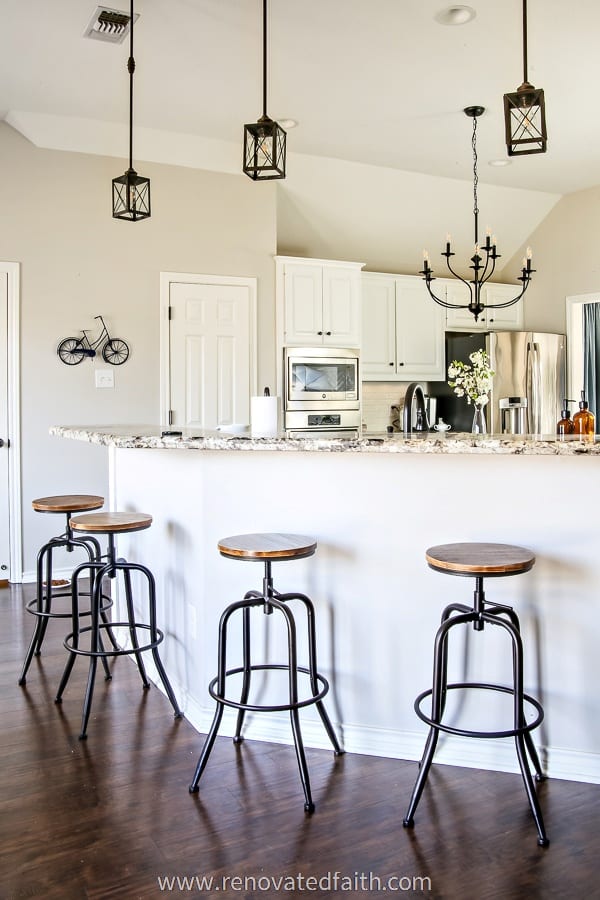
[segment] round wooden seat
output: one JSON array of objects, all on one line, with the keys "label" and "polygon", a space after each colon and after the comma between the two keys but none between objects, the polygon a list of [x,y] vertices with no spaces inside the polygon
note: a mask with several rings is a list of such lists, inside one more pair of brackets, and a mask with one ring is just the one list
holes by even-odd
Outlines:
[{"label": "round wooden seat", "polygon": [[58,513],[68,513],[100,509],[104,503],[104,498],[96,495],[78,494],[71,495],[58,495],[39,498],[32,501],[32,505],[33,509],[39,512]]},{"label": "round wooden seat", "polygon": [[268,533],[251,533],[222,538],[218,543],[219,551],[224,557],[259,561],[272,560],[285,560],[309,557],[313,555],[317,547],[317,543],[314,538],[296,534]]},{"label": "round wooden seat", "polygon": [[450,574],[466,576],[495,576],[520,574],[529,571],[535,563],[535,556],[532,551],[519,546],[497,543],[473,542],[466,542],[439,545],[431,547],[426,551],[426,561],[432,569]]},{"label": "round wooden seat", "polygon": [[76,531],[105,534],[123,533],[139,531],[150,527],[152,523],[152,516],[144,513],[126,512],[102,512],[82,515],[71,518],[69,522],[71,528]]}]

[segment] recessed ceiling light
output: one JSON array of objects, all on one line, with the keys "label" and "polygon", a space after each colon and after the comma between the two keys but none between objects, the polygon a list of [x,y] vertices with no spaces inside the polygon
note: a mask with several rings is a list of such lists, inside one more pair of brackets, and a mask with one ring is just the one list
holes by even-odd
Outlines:
[{"label": "recessed ceiling light", "polygon": [[493,167],[503,167],[511,165],[511,160],[504,158],[500,158],[498,159],[493,159],[488,162],[488,166],[489,165]]},{"label": "recessed ceiling light", "polygon": [[475,18],[476,14],[475,10],[469,6],[461,5],[452,5],[438,12],[434,17],[437,22],[441,24],[450,26],[463,25],[471,21]]},{"label": "recessed ceiling light", "polygon": [[297,120],[290,118],[277,118],[276,120],[283,129],[288,130],[297,127],[298,123]]}]

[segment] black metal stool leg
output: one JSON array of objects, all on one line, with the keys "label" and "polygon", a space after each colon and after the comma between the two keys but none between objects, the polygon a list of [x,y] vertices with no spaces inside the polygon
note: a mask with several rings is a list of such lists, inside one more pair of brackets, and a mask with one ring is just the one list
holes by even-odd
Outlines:
[{"label": "black metal stool leg", "polygon": [[292,613],[283,603],[271,597],[270,601],[274,608],[278,608],[282,613],[286,621],[288,638],[288,674],[290,715],[292,731],[301,781],[305,797],[304,810],[309,813],[313,813],[315,808],[312,798],[308,768],[304,748],[300,725],[298,708],[297,665],[297,650],[295,622]]},{"label": "black metal stool leg", "polygon": [[[247,704],[249,695],[251,675],[250,625],[250,607],[243,608],[243,634],[242,638],[243,648],[243,680],[240,698],[240,704]],[[240,706],[238,712],[235,733],[233,740],[235,744],[243,742],[242,729],[246,710]]]},{"label": "black metal stool leg", "polygon": [[[317,663],[316,638],[315,612],[313,602],[308,596],[298,593],[278,595],[278,600],[287,602],[292,599],[297,599],[302,602],[306,610],[307,618],[309,665],[309,676],[312,695],[317,696],[319,689],[317,679],[318,668]],[[317,700],[315,705],[327,734],[333,747],[336,756],[343,755],[345,751],[341,746],[326,709],[323,700]]]},{"label": "black metal stool leg", "polygon": [[[431,717],[433,723],[441,722],[447,691],[447,642],[450,629],[456,624],[472,617],[467,615],[458,616],[445,618],[437,631],[434,647],[433,684],[432,696]],[[421,760],[418,774],[403,822],[404,827],[412,827],[414,823],[414,815],[421,797],[433,759],[439,736],[439,730],[434,723],[430,728]]]},{"label": "black metal stool leg", "polygon": [[[227,626],[229,619],[236,608],[244,608],[245,604],[243,600],[240,604],[234,604],[226,609],[221,616],[219,624],[218,653],[217,696],[225,698],[226,684]],[[214,745],[224,710],[224,704],[217,699],[215,711],[211,727],[203,745],[189,790],[190,793],[196,793],[199,789],[198,785],[202,774],[205,768]]]},{"label": "black metal stool leg", "polygon": [[135,611],[134,611],[130,572],[134,565],[126,564],[124,560],[118,560],[118,568],[122,569],[129,626],[129,634],[134,653],[138,666],[144,689],[149,689],[150,687],[141,653],[139,651],[139,646],[136,629]]},{"label": "black metal stool leg", "polygon": [[149,619],[151,640],[153,645],[151,651],[154,662],[165,691],[174,711],[174,718],[181,718],[183,714],[178,704],[173,690],[163,665],[157,646],[159,639],[159,634],[156,619],[156,593],[155,580],[151,571],[145,566],[138,564],[127,564],[127,567],[135,569],[141,572],[146,576],[148,583],[149,611]]}]

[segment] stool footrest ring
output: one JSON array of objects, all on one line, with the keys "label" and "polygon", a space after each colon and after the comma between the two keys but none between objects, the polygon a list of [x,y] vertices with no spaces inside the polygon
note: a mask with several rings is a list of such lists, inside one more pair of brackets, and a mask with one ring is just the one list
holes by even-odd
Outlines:
[{"label": "stool footrest ring", "polygon": [[[68,634],[63,643],[64,647],[72,653],[83,656],[92,657],[122,656],[136,654],[149,650],[155,649],[164,639],[164,634],[159,628],[155,629],[157,635],[157,639],[146,644],[131,648],[118,650],[114,648],[95,651],[72,646],[73,637],[73,633]],[[98,626],[100,630],[109,631],[109,629],[123,628],[130,629],[131,627],[130,622],[111,622],[107,623],[102,623]],[[151,626],[146,624],[135,623],[135,630],[152,631]],[[92,626],[87,626],[79,630],[79,635],[93,631]]]},{"label": "stool footrest ring", "polygon": [[[432,696],[433,690],[429,689],[418,695],[414,704],[414,708],[418,717],[429,726],[454,735],[479,738],[499,738],[512,737],[530,732],[540,725],[544,717],[544,711],[539,701],[527,694],[523,694],[523,701],[532,705],[537,713],[536,719],[517,728],[498,731],[477,731],[462,729],[439,722],[434,721],[431,717],[426,715],[420,708],[424,699]],[[465,683],[451,683],[446,686],[446,691],[458,689],[472,689],[491,690],[509,694],[514,696],[514,688],[495,684],[471,682]]]},{"label": "stool footrest ring", "polygon": [[[38,598],[35,598],[26,604],[26,610],[31,614],[43,618],[72,618],[72,611],[66,612],[47,612],[39,610],[35,608],[38,604]],[[109,597],[103,594],[102,599],[103,604],[99,609],[100,613],[106,612],[114,605],[114,601]],[[52,600],[59,598],[67,597],[71,598],[71,589],[64,591],[52,591]],[[88,617],[92,614],[90,610],[84,610],[79,612],[79,617]],[[89,592],[79,592],[78,597],[90,597]]]},{"label": "stool footrest ring", "polygon": [[[257,712],[269,712],[288,711],[309,706],[323,699],[329,690],[329,683],[323,675],[316,672],[315,676],[321,686],[319,693],[303,700],[292,703],[276,705],[260,705],[245,703],[228,699],[218,694],[215,688],[218,681],[218,676],[211,681],[208,688],[211,697],[219,703],[236,709]],[[259,664],[250,666],[250,671],[280,670],[289,671],[289,667],[284,664]],[[244,667],[239,667],[234,669],[226,670],[225,677],[244,673]],[[307,667],[296,666],[296,672],[311,676],[310,671]]]}]

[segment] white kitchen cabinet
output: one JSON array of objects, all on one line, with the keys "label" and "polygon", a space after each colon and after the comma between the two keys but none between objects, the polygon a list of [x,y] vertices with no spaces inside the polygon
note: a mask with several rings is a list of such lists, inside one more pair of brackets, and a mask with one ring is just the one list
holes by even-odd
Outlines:
[{"label": "white kitchen cabinet", "polygon": [[360,347],[360,271],[363,264],[350,262],[277,257],[277,281],[280,298],[278,309],[283,321],[282,343],[286,345],[305,346]]},{"label": "white kitchen cabinet", "polygon": [[362,326],[361,363],[363,379],[367,381],[389,381],[439,380],[444,378],[444,324],[445,320],[443,308],[435,304],[428,295],[424,281],[417,276],[397,275],[388,275],[381,273],[362,273]]},{"label": "white kitchen cabinet", "polygon": [[[477,331],[500,330],[521,330],[523,326],[523,300],[511,306],[504,308],[485,308],[476,323],[472,314],[466,309],[446,309],[446,330],[462,330]],[[518,295],[521,285],[489,283],[483,288],[483,303],[502,303],[512,299]],[[440,279],[433,283],[434,291],[438,285],[444,286],[446,299],[451,302],[464,303],[469,303],[469,292],[467,288],[462,282]]]}]

